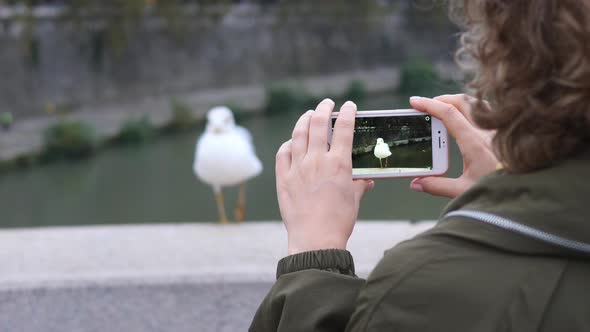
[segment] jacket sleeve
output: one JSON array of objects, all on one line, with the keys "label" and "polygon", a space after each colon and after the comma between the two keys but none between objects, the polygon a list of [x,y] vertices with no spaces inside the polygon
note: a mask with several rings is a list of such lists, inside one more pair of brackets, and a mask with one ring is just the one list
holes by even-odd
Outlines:
[{"label": "jacket sleeve", "polygon": [[270,332],[301,331],[340,332],[344,331],[355,308],[355,303],[361,289],[366,281],[355,276],[354,264],[351,254],[346,250],[329,249],[301,253],[285,257],[279,262],[277,270],[277,281],[263,301],[256,313],[250,328],[250,332]]}]

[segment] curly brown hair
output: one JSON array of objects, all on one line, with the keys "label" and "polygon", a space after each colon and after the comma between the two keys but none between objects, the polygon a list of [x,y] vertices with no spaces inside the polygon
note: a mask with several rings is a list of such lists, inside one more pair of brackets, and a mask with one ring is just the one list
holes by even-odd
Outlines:
[{"label": "curly brown hair", "polygon": [[[466,29],[461,38],[461,47],[456,56],[458,63],[475,75],[467,87],[475,92],[478,101],[474,106],[474,120],[481,128],[497,130],[494,140],[494,149],[507,169],[512,172],[527,172],[552,165],[576,154],[590,141],[590,0],[451,0],[451,13]],[[490,101],[493,110],[488,109],[483,102],[484,97]]]}]

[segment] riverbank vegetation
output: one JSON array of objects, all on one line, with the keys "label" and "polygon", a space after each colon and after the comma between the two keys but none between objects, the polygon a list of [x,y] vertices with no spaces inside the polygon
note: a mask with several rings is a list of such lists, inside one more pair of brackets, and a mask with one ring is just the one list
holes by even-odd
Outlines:
[{"label": "riverbank vegetation", "polygon": [[[340,104],[348,100],[354,101],[357,105],[359,109],[362,109],[369,98],[369,91],[363,81],[357,80],[353,80],[342,94],[335,96],[324,95],[318,96],[301,89],[295,89],[290,86],[283,85],[271,86],[267,88],[266,105],[264,109],[267,114],[272,114],[313,109],[322,98],[329,97],[335,99],[336,103]],[[400,82],[398,88],[390,93],[405,98],[412,96],[434,96],[445,93],[460,91],[460,83],[451,79],[444,79],[435,68],[431,62],[423,59],[413,59],[401,65],[400,76]]]},{"label": "riverbank vegetation", "polygon": [[184,103],[174,98],[171,101],[170,105],[172,112],[172,117],[170,121],[164,128],[164,132],[169,133],[180,132],[188,130],[193,128],[200,122],[194,116],[191,107]]},{"label": "riverbank vegetation", "polygon": [[138,119],[130,119],[125,122],[122,126],[119,133],[112,140],[112,142],[122,144],[141,144],[146,143],[154,139],[157,133],[157,130],[146,115],[145,115]]},{"label": "riverbank vegetation", "polygon": [[432,96],[448,92],[450,90],[457,90],[458,86],[457,82],[442,79],[440,75],[430,62],[422,59],[414,59],[414,60],[404,63],[401,68],[400,85],[398,91],[399,95],[404,97],[417,96]]},{"label": "riverbank vegetation", "polygon": [[295,89],[291,86],[283,85],[271,86],[267,88],[266,95],[266,105],[264,109],[266,113],[271,115],[294,111],[298,112],[315,108],[317,104],[322,98],[329,97],[333,98],[337,103],[349,100],[354,101],[360,108],[364,103],[368,96],[368,92],[367,88],[363,82],[359,80],[352,80],[345,91],[341,95],[335,96],[324,95],[320,96],[310,93],[302,89]]},{"label": "riverbank vegetation", "polygon": [[90,156],[98,146],[98,140],[94,128],[87,124],[82,122],[62,120],[58,123],[46,129],[44,136],[44,147],[40,156],[41,160],[48,161],[59,159],[78,159]]},{"label": "riverbank vegetation", "polygon": [[14,120],[13,117],[12,113],[8,112],[2,112],[4,113],[0,113],[0,127],[4,130],[9,130],[12,125]]},{"label": "riverbank vegetation", "polygon": [[[66,120],[64,116],[57,115],[62,119],[45,130],[43,148],[37,154],[22,156],[10,161],[0,162],[0,170],[27,167],[37,164],[60,160],[76,160],[90,157],[101,148],[119,145],[135,145],[146,144],[155,140],[161,135],[170,135],[195,129],[201,125],[203,118],[197,117],[190,106],[177,99],[170,99],[170,120],[162,126],[155,126],[147,115],[137,118],[131,118],[122,124],[118,132],[113,137],[98,137],[97,130],[88,123]],[[391,93],[404,98],[411,95],[432,96],[440,93],[459,90],[457,82],[441,79],[434,67],[428,62],[415,60],[402,65],[399,88]],[[300,112],[304,110],[313,109],[316,105],[325,95],[319,96],[304,90],[285,85],[272,85],[267,88],[265,105],[262,109],[264,116],[272,116],[289,112]],[[355,80],[350,83],[342,94],[335,96],[327,96],[334,99],[339,104],[347,100],[352,100],[362,109],[369,98],[368,89],[362,81]],[[234,112],[238,121],[257,112],[248,112],[233,105],[229,105]]]}]

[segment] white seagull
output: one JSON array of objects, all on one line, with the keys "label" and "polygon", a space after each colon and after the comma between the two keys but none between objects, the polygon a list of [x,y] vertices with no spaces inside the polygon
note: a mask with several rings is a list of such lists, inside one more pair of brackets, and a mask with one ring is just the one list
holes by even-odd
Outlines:
[{"label": "white seagull", "polygon": [[378,138],[376,144],[374,148],[374,155],[379,159],[381,168],[383,168],[382,159],[385,159],[385,167],[387,167],[387,158],[392,154],[388,145],[389,144],[386,144],[382,138]]},{"label": "white seagull", "polygon": [[237,221],[243,221],[245,217],[245,185],[246,181],[260,174],[263,168],[261,162],[255,154],[255,150],[250,133],[244,128],[236,125],[233,114],[229,108],[224,106],[219,106],[211,109],[207,115],[207,123],[205,131],[197,141],[193,169],[197,177],[202,181],[212,186],[215,193],[220,222],[224,224],[228,222],[225,211],[222,187],[240,185],[237,205],[235,211],[235,217]]}]

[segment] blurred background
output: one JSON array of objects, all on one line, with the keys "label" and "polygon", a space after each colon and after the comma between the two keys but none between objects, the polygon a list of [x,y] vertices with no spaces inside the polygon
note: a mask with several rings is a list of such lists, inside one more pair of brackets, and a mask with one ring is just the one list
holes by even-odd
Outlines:
[{"label": "blurred background", "polygon": [[[46,0],[0,0],[0,227],[137,223],[216,222],[217,212],[211,188],[196,179],[192,168],[195,144],[204,127],[204,115],[211,106],[226,105],[233,110],[238,124],[249,129],[264,167],[262,174],[247,183],[247,220],[280,220],[274,185],[274,154],[282,142],[290,138],[291,130],[298,116],[328,96],[339,104],[350,99],[364,109],[408,108],[408,96],[461,92],[461,74],[452,62],[458,32],[448,19],[445,5],[436,1],[384,0],[352,1],[341,0],[321,1],[248,0],[238,1],[168,0]],[[414,220],[435,219],[448,201],[409,191],[409,180],[378,180],[375,188],[363,201],[359,218],[365,220]],[[452,145],[450,177],[458,175],[463,165],[456,147]],[[238,190],[231,188],[225,190],[227,207],[234,205]]]}]

